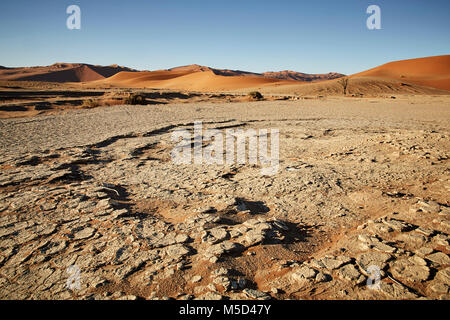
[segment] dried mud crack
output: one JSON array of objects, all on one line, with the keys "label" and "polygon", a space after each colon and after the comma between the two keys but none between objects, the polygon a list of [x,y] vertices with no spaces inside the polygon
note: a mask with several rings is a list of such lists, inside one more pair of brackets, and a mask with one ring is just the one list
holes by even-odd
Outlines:
[{"label": "dried mud crack", "polygon": [[[324,99],[320,101],[290,101],[202,105],[201,112],[195,104],[154,106],[147,108],[124,106],[72,111],[63,114],[37,117],[31,121],[20,119],[0,119],[1,158],[0,163],[0,298],[5,299],[413,299],[421,298],[448,299],[450,282],[449,124],[449,109],[440,102],[428,105],[426,109],[401,100],[384,102],[374,110],[368,101]],[[192,132],[196,120],[203,122],[204,128],[224,129],[259,129],[278,128],[280,133],[280,165],[278,174],[262,177],[259,165],[176,165],[171,161],[172,131],[182,129]],[[80,287],[70,291],[67,287],[70,266],[78,266],[80,273]],[[367,286],[371,265],[380,269],[380,286],[376,291]]]}]

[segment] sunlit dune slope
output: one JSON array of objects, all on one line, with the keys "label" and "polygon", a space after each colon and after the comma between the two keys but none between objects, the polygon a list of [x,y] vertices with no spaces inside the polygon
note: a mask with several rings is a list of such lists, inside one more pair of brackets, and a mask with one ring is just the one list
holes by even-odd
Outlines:
[{"label": "sunlit dune slope", "polygon": [[400,80],[404,82],[446,90],[450,90],[450,55],[445,55],[441,56],[437,56],[397,61],[388,63],[369,70],[352,75],[351,77],[373,77]]},{"label": "sunlit dune slope", "polygon": [[121,72],[109,78],[103,80],[90,83],[90,85],[110,85],[120,87],[135,87],[158,88],[164,88],[188,90],[209,91],[233,90],[278,84],[290,84],[299,82],[287,80],[272,79],[254,76],[224,76],[215,74],[212,70],[202,71],[194,71],[182,69],[178,69],[173,71],[168,70],[148,72]]}]

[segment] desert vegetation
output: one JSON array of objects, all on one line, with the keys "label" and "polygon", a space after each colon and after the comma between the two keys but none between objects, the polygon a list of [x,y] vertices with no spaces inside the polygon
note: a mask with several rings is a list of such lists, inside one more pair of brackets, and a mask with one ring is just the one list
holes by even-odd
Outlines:
[{"label": "desert vegetation", "polygon": [[347,91],[348,84],[349,82],[349,78],[347,77],[343,77],[345,78],[342,78],[338,80],[338,84],[342,87],[343,91],[343,94],[346,95]]},{"label": "desert vegetation", "polygon": [[249,92],[248,95],[252,100],[263,100],[264,98],[262,94],[258,91],[251,91],[253,92]]},{"label": "desert vegetation", "polygon": [[100,102],[98,100],[89,98],[91,99],[84,100],[82,106],[84,108],[95,108],[100,106]]},{"label": "desert vegetation", "polygon": [[147,103],[146,100],[145,95],[141,93],[132,93],[125,99],[124,103],[126,104],[133,105],[144,105]]}]

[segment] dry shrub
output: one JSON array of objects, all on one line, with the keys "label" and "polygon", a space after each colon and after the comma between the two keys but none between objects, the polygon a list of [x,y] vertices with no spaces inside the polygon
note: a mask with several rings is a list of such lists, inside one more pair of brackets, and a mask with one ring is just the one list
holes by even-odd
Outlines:
[{"label": "dry shrub", "polygon": [[253,92],[248,93],[248,95],[251,99],[256,100],[262,100],[264,98],[262,94],[260,92],[256,91],[251,91]]},{"label": "dry shrub", "polygon": [[124,100],[125,104],[134,105],[145,105],[146,103],[146,99],[144,95],[140,93],[133,93],[135,94],[131,94]]},{"label": "dry shrub", "polygon": [[82,107],[87,108],[95,108],[100,106],[100,104],[98,100],[94,99],[88,99],[83,101]]}]

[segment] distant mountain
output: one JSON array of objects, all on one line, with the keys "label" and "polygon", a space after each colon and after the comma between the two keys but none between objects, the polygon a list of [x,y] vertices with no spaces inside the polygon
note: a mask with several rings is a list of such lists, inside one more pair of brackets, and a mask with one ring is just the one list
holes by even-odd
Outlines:
[{"label": "distant mountain", "polygon": [[84,82],[103,79],[114,75],[119,72],[124,71],[132,72],[137,71],[130,68],[118,66],[119,65],[102,66],[78,63],[56,63],[50,66],[24,67],[12,68],[0,67],[0,80],[31,81],[60,82]]}]

